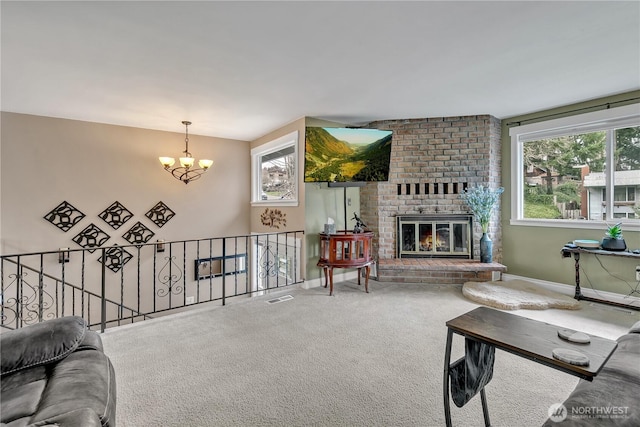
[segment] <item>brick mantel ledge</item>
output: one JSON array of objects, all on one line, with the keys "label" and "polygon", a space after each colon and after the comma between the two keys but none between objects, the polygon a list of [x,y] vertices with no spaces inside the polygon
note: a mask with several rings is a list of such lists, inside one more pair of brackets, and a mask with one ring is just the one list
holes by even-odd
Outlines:
[{"label": "brick mantel ledge", "polygon": [[507,267],[496,262],[488,263],[482,263],[477,260],[467,259],[437,258],[396,258],[392,259],[378,259],[377,264],[378,280],[383,281],[408,282],[430,283],[461,284],[468,281],[483,281],[500,280],[502,273],[507,272]]}]

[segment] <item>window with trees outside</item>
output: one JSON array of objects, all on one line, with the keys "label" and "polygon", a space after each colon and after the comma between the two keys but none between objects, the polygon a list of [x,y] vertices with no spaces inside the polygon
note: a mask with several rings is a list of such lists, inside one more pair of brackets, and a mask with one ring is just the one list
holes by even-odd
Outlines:
[{"label": "window with trees outside", "polygon": [[297,171],[298,155],[298,132],[296,131],[255,148],[251,151],[252,161],[252,204],[283,205],[297,205],[298,199]]},{"label": "window with trees outside", "polygon": [[640,230],[640,105],[634,105],[616,108],[559,119],[514,127],[510,129],[512,144],[512,224],[539,225],[581,226],[585,225],[622,222],[632,229]]}]

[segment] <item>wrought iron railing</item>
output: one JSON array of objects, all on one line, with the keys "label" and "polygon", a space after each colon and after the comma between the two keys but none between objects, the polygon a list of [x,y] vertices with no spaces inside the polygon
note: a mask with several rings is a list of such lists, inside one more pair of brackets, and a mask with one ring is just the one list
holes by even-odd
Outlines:
[{"label": "wrought iron railing", "polygon": [[300,253],[304,231],[294,231],[132,245],[31,253],[0,256],[0,329],[14,329],[46,320],[69,315],[82,316],[91,328],[103,331],[109,327],[138,321],[182,309],[190,305],[218,301],[225,306],[227,298],[260,293],[269,290],[302,282]]}]

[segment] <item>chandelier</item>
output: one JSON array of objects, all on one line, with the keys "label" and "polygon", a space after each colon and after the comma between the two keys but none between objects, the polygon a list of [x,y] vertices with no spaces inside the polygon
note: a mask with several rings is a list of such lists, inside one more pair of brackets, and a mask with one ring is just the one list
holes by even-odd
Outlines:
[{"label": "chandelier", "polygon": [[159,157],[160,162],[166,171],[170,172],[175,178],[180,180],[186,184],[194,180],[196,180],[212,166],[214,160],[203,159],[199,160],[198,163],[199,168],[194,168],[195,160],[189,151],[188,145],[189,141],[188,132],[188,126],[192,124],[190,121],[181,121],[185,126],[185,145],[184,156],[179,158],[180,166],[173,168],[172,167],[175,163],[175,158],[171,157]]}]

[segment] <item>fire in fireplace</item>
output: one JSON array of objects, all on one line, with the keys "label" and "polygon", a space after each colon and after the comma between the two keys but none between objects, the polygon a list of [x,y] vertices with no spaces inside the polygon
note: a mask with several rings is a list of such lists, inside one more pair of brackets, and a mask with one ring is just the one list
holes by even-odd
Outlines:
[{"label": "fire in fireplace", "polygon": [[398,215],[397,220],[397,258],[410,257],[416,258],[420,257],[429,258],[434,257],[473,258],[472,215],[450,215],[444,216],[422,215]]}]

